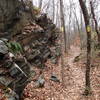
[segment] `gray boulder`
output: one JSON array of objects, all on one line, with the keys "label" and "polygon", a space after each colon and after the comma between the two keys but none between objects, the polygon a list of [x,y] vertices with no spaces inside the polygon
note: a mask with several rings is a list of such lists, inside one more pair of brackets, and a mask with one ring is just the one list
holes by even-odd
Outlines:
[{"label": "gray boulder", "polygon": [[38,85],[36,86],[40,88],[44,87],[45,83],[45,80],[42,74],[38,79],[36,83]]},{"label": "gray boulder", "polygon": [[4,54],[8,53],[8,48],[5,43],[1,40],[0,41],[0,53]]},{"label": "gray boulder", "polygon": [[56,82],[60,82],[60,81],[57,77],[57,76],[52,74],[50,78],[50,80]]}]

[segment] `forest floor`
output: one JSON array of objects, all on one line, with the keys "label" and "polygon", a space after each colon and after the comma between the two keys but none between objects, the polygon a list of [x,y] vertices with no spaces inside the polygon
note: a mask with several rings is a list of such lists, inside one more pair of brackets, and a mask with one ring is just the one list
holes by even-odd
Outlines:
[{"label": "forest floor", "polygon": [[[98,57],[95,62],[95,59],[92,64],[93,64],[91,70],[91,83],[92,93],[91,95],[87,97],[82,95],[84,91],[85,81],[85,68],[86,58],[84,58],[78,61],[79,62],[74,62],[75,57],[80,55],[81,51],[79,47],[75,46],[71,46],[71,49],[68,55],[64,55],[63,57],[64,63],[63,75],[64,81],[62,85],[62,75],[61,64],[61,60],[60,58],[57,65],[51,63],[49,59],[46,63],[47,66],[44,70],[43,68],[43,72],[45,80],[45,86],[42,88],[37,88],[36,89],[34,80],[38,78],[36,77],[40,77],[39,76],[40,69],[35,68],[34,70],[36,71],[37,75],[35,78],[34,77],[32,82],[28,84],[25,90],[25,99],[23,100],[100,100],[100,62],[99,64],[100,60]],[[55,82],[50,80],[51,74],[53,73],[57,76],[60,81],[61,82]]]}]

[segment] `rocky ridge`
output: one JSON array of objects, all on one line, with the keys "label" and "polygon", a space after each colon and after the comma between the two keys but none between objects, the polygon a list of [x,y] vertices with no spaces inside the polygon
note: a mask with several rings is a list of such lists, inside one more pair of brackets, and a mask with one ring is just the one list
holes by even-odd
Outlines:
[{"label": "rocky ridge", "polygon": [[[5,0],[1,0],[0,3],[0,8],[1,6],[0,13],[0,27],[0,38],[6,38],[10,41],[15,41],[21,44],[23,49],[23,53],[15,55],[14,56],[14,60],[10,61],[4,59],[3,66],[2,65],[1,67],[2,63],[0,63],[0,75],[4,75],[0,77],[0,91],[1,99],[6,98],[9,100],[13,99],[14,100],[20,100],[22,96],[24,87],[25,87],[27,83],[30,76],[31,68],[32,67],[46,68],[45,67],[45,62],[49,59],[53,60],[53,63],[57,63],[56,60],[60,55],[60,52],[59,52],[56,54],[57,49],[59,51],[59,44],[57,44],[57,40],[59,32],[58,30],[52,22],[47,16],[46,14],[40,14],[42,13],[37,14],[35,13],[39,11],[35,9],[34,8],[31,1],[27,3],[25,1],[24,5],[21,1],[17,0],[11,0],[8,2]],[[15,6],[11,4],[16,4],[16,6]],[[4,90],[7,90],[7,92],[4,92]],[[6,20],[6,21],[3,20],[7,19]],[[8,66],[9,64],[9,68]],[[6,76],[5,74],[6,72]],[[9,90],[10,88],[10,92]]]}]

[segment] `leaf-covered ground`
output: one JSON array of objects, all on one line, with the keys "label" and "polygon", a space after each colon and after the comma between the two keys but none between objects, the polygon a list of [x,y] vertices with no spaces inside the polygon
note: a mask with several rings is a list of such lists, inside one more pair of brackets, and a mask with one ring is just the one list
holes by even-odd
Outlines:
[{"label": "leaf-covered ground", "polygon": [[[61,80],[62,82],[61,65],[61,60],[60,58],[57,65],[53,64],[48,60],[46,64],[48,66],[43,70],[43,74],[45,79],[45,84],[44,88],[37,88],[35,83],[34,80],[35,80],[39,77],[40,71],[41,70],[36,68],[33,70],[35,70],[37,74],[36,77],[33,78],[33,82],[32,80],[31,83],[28,84],[25,90],[24,97],[26,98],[23,100],[100,100],[100,59],[98,58],[94,59],[92,63],[91,73],[92,95],[86,97],[81,94],[84,92],[85,78],[85,66],[86,60],[87,59],[83,58],[77,62],[74,62],[75,57],[79,55],[80,55],[81,52],[79,48],[80,47],[72,46],[70,51],[68,55],[65,55],[63,56],[64,60],[64,69],[63,73],[64,77],[64,82],[63,86]],[[53,72],[60,80],[60,84],[59,82],[54,82],[50,80],[50,77]]]}]

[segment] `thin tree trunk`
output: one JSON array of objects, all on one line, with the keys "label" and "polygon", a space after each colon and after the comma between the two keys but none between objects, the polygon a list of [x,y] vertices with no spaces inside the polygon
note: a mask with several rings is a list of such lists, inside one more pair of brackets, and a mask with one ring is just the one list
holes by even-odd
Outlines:
[{"label": "thin tree trunk", "polygon": [[39,0],[39,8],[41,9],[42,8],[42,4],[43,0]]},{"label": "thin tree trunk", "polygon": [[87,8],[83,0],[79,0],[80,5],[83,13],[85,24],[87,35],[87,60],[86,69],[86,73],[85,78],[86,82],[85,86],[86,84],[85,91],[85,95],[91,94],[90,93],[90,88],[91,90],[90,81],[90,74],[91,60],[91,32],[89,20],[89,16]]},{"label": "thin tree trunk", "polygon": [[60,46],[61,50],[61,72],[62,84],[63,88],[65,86],[64,79],[64,61],[63,57],[64,59],[63,54],[63,45],[62,47],[63,43],[62,44],[63,39],[62,34],[61,35],[61,42],[60,40],[61,44]]},{"label": "thin tree trunk", "polygon": [[95,28],[98,38],[98,43],[100,43],[100,34],[98,28],[98,24],[95,16],[94,9],[92,2],[91,0],[90,2],[91,10],[92,16],[94,20],[95,24]]},{"label": "thin tree trunk", "polygon": [[78,20],[76,13],[75,7],[73,12],[75,17],[78,30],[80,38],[80,47],[82,51],[82,36],[79,23]]},{"label": "thin tree trunk", "polygon": [[63,9],[63,0],[60,0],[60,6],[61,18],[61,27],[63,28],[64,40],[65,52],[66,54],[67,52],[67,46],[66,42],[67,40],[65,27],[65,22]]},{"label": "thin tree trunk", "polygon": [[53,5],[53,22],[55,22],[55,0],[52,1]]},{"label": "thin tree trunk", "polygon": [[68,49],[70,49],[70,41],[71,29],[71,15],[72,17],[71,10],[71,1],[70,3],[70,8],[69,17],[69,21],[68,32],[69,30],[67,37],[67,41]]},{"label": "thin tree trunk", "polygon": [[56,9],[57,9],[56,13],[56,17],[55,21],[56,19],[55,23],[58,27],[59,25],[58,26],[59,18],[59,11],[58,7],[59,9],[59,4],[57,2],[57,6]]}]

